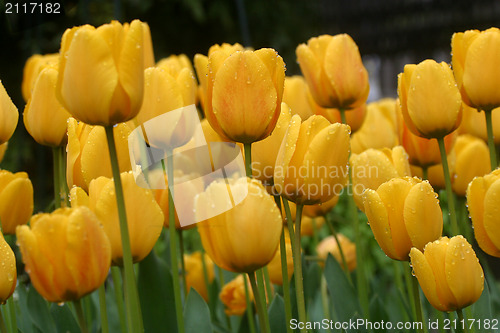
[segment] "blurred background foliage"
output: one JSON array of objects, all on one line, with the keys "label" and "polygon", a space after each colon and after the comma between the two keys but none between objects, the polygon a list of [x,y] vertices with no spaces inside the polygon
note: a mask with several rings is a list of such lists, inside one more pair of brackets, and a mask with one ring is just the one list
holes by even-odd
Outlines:
[{"label": "blurred background foliage", "polygon": [[[35,53],[58,53],[60,39],[66,28],[87,23],[97,26],[115,19],[125,22],[137,18],[150,24],[156,60],[174,54],[184,53],[192,59],[196,53],[206,54],[210,46],[216,43],[238,43],[256,48],[269,47],[275,48],[284,59],[287,66],[287,75],[299,74],[295,53],[296,46],[319,34],[349,33],[357,43],[371,75],[371,101],[384,96],[396,96],[396,77],[406,63],[417,63],[427,58],[433,58],[439,61],[450,61],[450,42],[453,32],[471,29],[485,29],[492,26],[500,26],[500,1],[494,0],[261,0],[50,0],[62,4],[61,14],[5,14],[5,4],[10,1],[0,0],[0,79],[20,112],[20,120],[15,134],[11,140],[5,158],[0,167],[13,171],[27,171],[35,187],[35,211],[43,210],[50,204],[52,193],[51,177],[52,163],[50,148],[37,145],[23,127],[22,114],[25,104],[21,94],[21,86],[23,67],[28,57]],[[11,4],[23,1],[12,0]]]}]

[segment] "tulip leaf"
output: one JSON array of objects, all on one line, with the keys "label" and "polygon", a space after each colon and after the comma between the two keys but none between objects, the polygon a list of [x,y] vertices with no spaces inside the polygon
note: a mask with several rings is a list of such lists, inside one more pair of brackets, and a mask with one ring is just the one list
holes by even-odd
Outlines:
[{"label": "tulip leaf", "polygon": [[187,300],[184,308],[185,328],[185,332],[191,332],[204,333],[202,332],[212,333],[213,330],[211,322],[210,313],[208,306],[204,300],[197,291],[191,288],[188,294]]},{"label": "tulip leaf", "polygon": [[[18,296],[19,304],[20,311],[16,313],[23,314],[29,314],[27,302],[27,290],[23,284],[19,284],[16,290]],[[28,315],[24,315],[22,320],[17,320],[18,328],[22,333],[31,333],[35,332],[34,326]]]},{"label": "tulip leaf", "polygon": [[[306,307],[309,301],[313,299],[320,287],[322,270],[316,261],[313,264],[309,266],[304,276],[304,294],[306,302]],[[307,267],[306,265],[302,267]]]},{"label": "tulip leaf", "polygon": [[147,257],[139,263],[138,288],[144,325],[144,330],[146,333],[167,332],[177,332],[177,324],[175,314],[175,308],[172,276],[165,262],[158,257],[153,250]]},{"label": "tulip leaf", "polygon": [[342,269],[337,261],[329,254],[325,265],[324,274],[326,279],[331,301],[333,306],[333,310],[335,314],[335,319],[338,321],[347,321],[357,315],[361,314],[359,302],[355,291],[352,285],[348,281],[344,271]]},{"label": "tulip leaf", "polygon": [[472,314],[471,318],[478,320],[483,319],[488,319],[492,318],[491,314],[492,312],[491,305],[490,288],[489,284],[487,280],[485,280],[484,287],[483,291],[480,298],[470,307]]},{"label": "tulip leaf", "polygon": [[80,329],[78,324],[73,314],[69,308],[67,304],[62,305],[52,304],[50,308],[50,312],[53,318],[58,318],[55,322],[57,329],[57,333],[80,333]]},{"label": "tulip leaf", "polygon": [[29,288],[27,298],[27,305],[29,312],[29,314],[35,326],[43,332],[57,332],[56,326],[54,321],[50,313],[48,304],[31,285]]},{"label": "tulip leaf", "polygon": [[284,309],[284,301],[282,297],[277,293],[268,309],[271,332],[276,333],[286,332],[286,327],[287,323]]}]

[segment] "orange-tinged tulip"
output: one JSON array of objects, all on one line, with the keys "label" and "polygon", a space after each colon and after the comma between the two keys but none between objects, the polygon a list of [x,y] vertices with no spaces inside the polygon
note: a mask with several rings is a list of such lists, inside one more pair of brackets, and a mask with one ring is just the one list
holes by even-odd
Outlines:
[{"label": "orange-tinged tulip", "polygon": [[[134,262],[139,262],[149,254],[160,235],[163,225],[164,217],[161,209],[155,201],[152,191],[138,186],[135,181],[133,173],[125,172],[121,175],[126,210],[132,257]],[[102,224],[105,232],[109,239],[111,244],[111,258],[114,265],[122,265],[123,254],[122,249],[117,206],[116,202],[115,185],[112,179],[104,177],[100,177],[90,182],[88,199],[82,189],[77,187],[72,188],[70,192],[72,206],[88,204],[91,210],[95,212]]]},{"label": "orange-tinged tulip", "polygon": [[3,234],[15,234],[17,225],[27,224],[33,212],[33,185],[25,172],[12,173],[6,170],[0,170],[0,221],[2,228]]},{"label": "orange-tinged tulip", "polygon": [[[396,100],[391,98],[386,98],[376,102],[368,103],[366,107],[366,114],[361,126],[357,131],[352,134],[351,139],[351,153],[358,154],[370,148],[376,149],[387,148],[392,148],[399,144],[398,135],[398,130],[400,122],[396,110]],[[351,112],[347,112],[346,117],[348,118]]]},{"label": "orange-tinged tulip", "polygon": [[28,100],[23,114],[23,118],[25,127],[31,136],[40,144],[54,147],[65,145],[67,140],[67,122],[70,115],[68,111],[62,106],[56,96],[56,85],[58,74],[57,68],[52,66],[48,66],[40,72],[33,86],[31,96]]},{"label": "orange-tinged tulip", "polygon": [[3,235],[0,231],[0,265],[1,269],[0,286],[0,304],[5,304],[6,300],[13,294],[16,287],[17,277],[16,261],[14,252],[9,245],[5,240]]},{"label": "orange-tinged tulip", "polygon": [[[82,122],[78,122],[73,118],[69,118],[68,123],[67,167],[66,172],[68,187],[79,186],[87,191],[91,181],[101,176],[112,177],[111,164],[105,131],[103,127],[88,125]],[[130,160],[128,148],[128,136],[131,132],[130,128],[126,123],[116,125],[113,129],[118,158],[118,162],[120,169],[120,173],[131,170]]]},{"label": "orange-tinged tulip", "polygon": [[441,311],[445,311],[449,312],[461,309],[477,301],[481,295],[484,287],[484,275],[480,264],[472,247],[463,236],[459,235],[451,238],[443,237],[426,245],[424,251],[413,247],[410,254],[413,270],[426,297],[433,307]]},{"label": "orange-tinged tulip", "polygon": [[[465,134],[465,133],[473,135],[487,141],[488,137],[487,136],[486,123],[485,116],[483,111],[479,111],[464,104],[463,105],[463,116],[461,125],[458,130],[461,134]],[[492,109],[492,116],[493,138],[496,146],[500,145],[500,108]]]},{"label": "orange-tinged tulip", "polygon": [[7,93],[0,79],[0,144],[7,142],[13,134],[16,128],[19,116],[18,111],[16,107]]},{"label": "orange-tinged tulip", "polygon": [[203,265],[205,264],[206,273],[207,275],[208,283],[211,283],[214,279],[214,265],[208,254],[204,254],[202,259],[202,252],[197,251],[189,255],[185,254],[184,257],[186,280],[187,289],[190,290],[192,288],[196,290],[207,302],[208,300],[208,287],[205,282],[204,269]]},{"label": "orange-tinged tulip", "polygon": [[[304,236],[312,236],[319,231],[322,226],[326,223],[325,217],[321,216],[315,217],[311,217],[304,215],[303,215],[301,219],[301,235]],[[307,207],[309,206],[305,206],[303,207]]]},{"label": "orange-tinged tulip", "polygon": [[263,140],[256,142],[252,145],[252,168],[253,178],[260,180],[265,186],[272,186],[274,182],[273,179],[276,160],[280,147],[289,125],[292,115],[290,109],[287,104],[282,103],[280,116],[273,132],[271,135]]},{"label": "orange-tinged tulip", "polygon": [[490,157],[488,148],[485,142],[478,138],[468,135],[462,135],[458,137],[454,148],[456,156],[456,162],[452,187],[455,193],[461,196],[465,196],[468,185],[474,178],[483,176],[491,171],[490,164]]},{"label": "orange-tinged tulip", "polygon": [[395,146],[392,150],[387,148],[379,149],[369,149],[360,154],[352,154],[350,161],[352,171],[353,193],[353,197],[359,209],[364,210],[363,199],[363,194],[366,189],[376,190],[383,183],[393,178],[407,176],[411,176],[410,167],[408,160],[408,156],[402,146]]},{"label": "orange-tinged tulip", "polygon": [[[212,258],[215,264],[224,269],[235,272],[250,273],[268,264],[273,258],[278,247],[282,228],[282,218],[272,196],[268,194],[262,184],[256,180],[244,178],[240,178],[236,180],[229,180],[229,184],[222,180],[216,181],[209,185],[205,191],[197,196],[195,204],[197,220],[205,220],[197,224],[203,246],[208,255]],[[221,208],[223,212],[214,216]],[[233,206],[233,200],[240,203]]]},{"label": "orange-tinged tulip", "polygon": [[127,121],[135,117],[139,111],[142,103],[144,84],[144,40],[143,23],[137,19],[128,24],[123,25],[116,21],[101,26],[97,28],[87,25],[66,30],[62,37],[59,66],[59,77],[57,87],[60,100],[65,107],[75,118],[88,124],[107,126]]},{"label": "orange-tinged tulip", "polygon": [[491,28],[484,31],[473,30],[469,30],[465,32],[455,33],[452,37],[452,63],[455,77],[464,101],[468,105],[475,108],[489,111],[500,106],[500,70],[498,66],[500,59],[500,30],[497,28]]},{"label": "orange-tinged tulip", "polygon": [[[321,241],[316,248],[317,253],[319,258],[326,260],[329,253],[337,260],[343,268],[343,262],[342,257],[340,253],[339,246],[334,236],[328,236]],[[356,269],[357,264],[356,255],[356,245],[352,242],[344,235],[339,233],[337,236],[346,262],[349,270],[351,272]]]},{"label": "orange-tinged tulip", "polygon": [[296,50],[297,59],[303,74],[309,86],[311,92],[317,104],[325,108],[334,108],[347,110],[355,108],[365,103],[368,97],[369,89],[368,73],[362,62],[358,47],[350,36],[346,34],[340,34],[335,36],[325,35],[309,39],[308,43],[299,45]]},{"label": "orange-tinged tulip", "polygon": [[48,54],[46,55],[34,54],[26,61],[23,72],[22,91],[23,98],[26,102],[30,99],[34,86],[39,74],[45,67],[50,66],[58,66],[59,58],[59,54]]},{"label": "orange-tinged tulip", "polygon": [[[279,247],[270,263],[267,266],[269,276],[271,283],[278,285],[283,285],[283,279],[281,261],[281,248]],[[292,247],[290,239],[286,232],[285,243],[286,257],[288,280],[290,280],[294,272]]]},{"label": "orange-tinged tulip", "polygon": [[483,177],[476,177],[469,185],[467,189],[467,202],[470,215],[474,228],[475,237],[478,244],[484,252],[496,257],[500,257],[500,216],[498,203],[500,194],[500,169],[497,169]]},{"label": "orange-tinged tulip", "polygon": [[[240,316],[244,314],[246,310],[247,305],[246,301],[245,286],[245,280],[243,275],[239,274],[239,275],[222,287],[219,297],[222,302],[225,306],[225,312],[227,316],[236,315]],[[254,298],[252,290],[250,283],[247,283],[247,288],[250,302],[252,302]]]},{"label": "orange-tinged tulip", "polygon": [[53,302],[61,302],[77,300],[97,289],[105,280],[108,274],[111,261],[111,254],[110,243],[96,215],[86,207],[62,208],[49,214],[44,213],[33,216],[30,223],[31,228],[27,226],[19,226],[16,231],[18,242],[26,269],[35,288],[46,300]]},{"label": "orange-tinged tulip", "polygon": [[5,155],[6,151],[8,147],[8,142],[4,142],[6,143],[0,144],[0,164],[3,159]]},{"label": "orange-tinged tulip", "polygon": [[[299,204],[316,204],[326,202],[340,193],[347,180],[347,166],[349,151],[349,141],[350,129],[348,125],[338,123],[332,124],[322,116],[314,115],[302,123],[299,115],[293,115],[288,130],[281,145],[276,162],[274,174],[275,190],[289,200]],[[334,152],[330,147],[335,147]]]},{"label": "orange-tinged tulip", "polygon": [[405,178],[395,178],[379,186],[377,190],[367,189],[363,196],[365,212],[376,240],[386,255],[393,259],[402,261],[409,260],[408,254],[413,246],[422,250],[426,244],[439,238],[442,234],[443,218],[437,195],[429,183],[418,178],[403,177]]},{"label": "orange-tinged tulip", "polygon": [[417,65],[413,64],[405,65],[404,72],[398,75],[398,94],[402,113],[405,122],[410,131],[416,135],[427,138],[441,138],[455,130],[459,126],[461,119],[461,113],[462,104],[461,97],[451,70],[448,64],[444,63],[438,63],[433,60],[425,60]]},{"label": "orange-tinged tulip", "polygon": [[237,142],[250,143],[264,139],[272,132],[277,122],[280,112],[284,85],[285,67],[283,60],[274,49],[260,49],[256,51],[237,51],[231,54],[226,50],[213,51],[209,56],[206,99],[205,104],[205,114],[208,120],[218,134]]}]

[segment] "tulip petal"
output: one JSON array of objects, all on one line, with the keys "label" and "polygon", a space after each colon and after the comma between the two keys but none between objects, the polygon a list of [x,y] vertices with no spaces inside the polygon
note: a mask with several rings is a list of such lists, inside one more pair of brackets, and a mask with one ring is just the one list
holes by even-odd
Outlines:
[{"label": "tulip petal", "polygon": [[12,101],[0,80],[0,144],[7,142],[13,134],[16,128],[19,116],[18,110]]},{"label": "tulip petal", "polygon": [[441,302],[437,294],[437,289],[436,278],[434,275],[432,267],[429,264],[426,259],[426,257],[421,251],[416,248],[412,248],[410,252],[411,264],[413,268],[414,273],[418,280],[423,292],[428,300],[434,307],[440,311],[449,311]]},{"label": "tulip petal", "polygon": [[17,177],[10,182],[0,193],[0,219],[4,235],[5,234],[14,234],[17,225],[26,224],[29,220],[33,212],[33,187],[31,182],[24,172],[25,177]]},{"label": "tulip petal", "polygon": [[291,119],[286,133],[280,147],[276,160],[274,175],[275,186],[279,193],[284,193],[285,180],[287,177],[289,167],[297,146],[297,142],[299,135],[301,127],[301,121],[300,116],[294,115]]},{"label": "tulip petal", "polygon": [[475,302],[481,295],[484,285],[484,276],[483,271],[475,254],[471,245],[467,242],[463,236],[459,235],[451,238],[447,249],[445,266],[447,283],[454,295],[456,300],[456,306],[458,309],[463,308]]},{"label": "tulip petal", "polygon": [[484,228],[489,237],[494,245],[495,245],[496,249],[500,249],[500,204],[500,179],[498,179],[493,183],[491,184],[485,194],[484,199]]},{"label": "tulip petal", "polygon": [[86,192],[80,187],[72,187],[70,191],[70,197],[71,207],[85,206],[89,207],[89,198]]}]

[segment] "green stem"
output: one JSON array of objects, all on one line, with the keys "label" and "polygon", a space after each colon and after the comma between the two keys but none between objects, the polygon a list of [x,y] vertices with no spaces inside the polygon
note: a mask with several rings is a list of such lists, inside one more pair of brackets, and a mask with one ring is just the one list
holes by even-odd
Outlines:
[{"label": "green stem", "polygon": [[342,125],[343,124],[347,124],[345,112],[345,109],[341,108],[339,110],[341,118]]},{"label": "green stem", "polygon": [[70,207],[69,196],[69,190],[66,177],[66,152],[65,147],[58,147],[57,151],[59,155],[59,171],[60,187],[60,191],[62,194],[62,201],[65,206],[66,207]]},{"label": "green stem", "polygon": [[[329,323],[330,321],[330,313],[329,300],[327,286],[326,278],[325,277],[323,273],[321,276],[321,285],[320,283],[321,297],[322,305],[323,309],[323,313],[324,319],[327,319]],[[327,332],[331,332],[329,326],[326,330]]]},{"label": "green stem", "polygon": [[487,131],[488,140],[488,144],[490,155],[490,159],[491,171],[495,170],[496,169],[498,164],[497,161],[496,147],[495,146],[493,129],[492,114],[492,110],[483,110],[485,115]]},{"label": "green stem", "polygon": [[125,313],[123,293],[122,292],[121,273],[119,268],[115,266],[111,267],[111,272],[114,288],[115,296],[119,318],[120,322],[121,332],[126,332],[127,330]]},{"label": "green stem", "polygon": [[[207,266],[205,258],[205,253],[203,249],[199,252],[201,252],[201,259],[203,272],[204,282],[206,287],[207,293],[207,304],[209,305],[211,304],[210,299],[210,283],[208,273]],[[212,312],[211,315],[213,315]]]},{"label": "green stem", "polygon": [[455,202],[454,196],[451,184],[451,179],[448,164],[445,146],[444,138],[437,138],[439,146],[440,151],[443,170],[445,181],[447,197],[448,205],[448,209],[451,223],[451,227],[453,235],[458,235],[459,233],[456,215]]},{"label": "green stem", "polygon": [[9,310],[10,319],[12,331],[13,332],[17,333],[18,331],[17,321],[16,312],[16,308],[13,297],[11,295],[7,301],[7,303]]},{"label": "green stem", "polygon": [[264,300],[261,297],[260,293],[259,288],[256,281],[255,273],[249,273],[248,275],[254,296],[255,301],[257,309],[260,327],[262,333],[270,333],[270,327],[269,322],[270,321],[266,320],[267,316],[267,311]]},{"label": "green stem", "polygon": [[293,242],[295,232],[294,230],[293,221],[291,215],[291,213],[288,201],[286,198],[282,197],[284,210],[285,210],[285,214],[287,222],[287,226],[289,231],[289,236],[291,241],[292,251],[293,256],[295,256],[295,247],[294,240]]},{"label": "green stem", "polygon": [[425,166],[423,167],[422,168],[422,180],[427,180],[428,178],[428,168],[429,167]]},{"label": "green stem", "polygon": [[424,332],[424,327],[427,333],[426,324],[423,319],[422,308],[422,307],[420,299],[419,286],[417,278],[414,276],[412,276],[411,279],[412,282],[413,298],[415,306],[415,313],[416,321],[422,323],[423,328],[418,327],[417,332],[420,333]]},{"label": "green stem", "polygon": [[[297,308],[300,322],[305,323],[307,319],[306,318],[306,313],[304,292],[303,285],[302,263],[301,256],[301,217],[303,209],[303,204],[297,204],[296,207],[295,233],[293,241],[295,249],[293,252],[294,258],[294,269],[295,283],[297,304]],[[308,331],[304,328],[299,331],[304,332]]]},{"label": "green stem", "polygon": [[60,175],[59,177],[60,170],[59,172],[60,167],[59,158],[58,147],[54,147],[52,148],[53,160],[53,180],[54,192],[55,208],[61,208],[61,202],[60,183]]},{"label": "green stem", "polygon": [[267,294],[266,300],[267,298],[267,303],[270,303],[273,298],[274,294],[274,290],[271,283],[269,274],[267,266],[266,266],[262,268],[262,272],[263,274],[266,291],[266,296]]},{"label": "green stem", "polygon": [[[171,266],[173,282],[174,294],[175,307],[178,331],[180,333],[184,333],[184,321],[182,307],[181,289],[180,288],[178,256],[175,222],[175,213],[173,188],[174,176],[173,170],[174,166],[173,155],[173,151],[167,151],[167,164],[166,168],[167,178],[167,182],[169,185],[169,199],[168,203],[169,215],[169,228],[170,244]],[[165,172],[165,165],[163,159],[162,162],[163,172]]]},{"label": "green stem", "polygon": [[107,138],[113,176],[116,196],[120,227],[120,233],[122,244],[123,257],[124,277],[125,303],[127,316],[128,332],[139,333],[143,332],[143,326],[138,295],[133,266],[127,218],[123,191],[118,162],[116,147],[113,132],[113,126],[106,126],[105,129]]},{"label": "green stem", "polygon": [[8,331],[4,320],[2,311],[0,311],[0,333],[8,333]]},{"label": "green stem", "polygon": [[[245,297],[246,303],[246,311],[247,317],[249,324],[251,333],[255,333],[256,331],[254,320],[253,309],[253,305],[251,301],[250,300],[250,294],[248,286],[248,278],[246,274],[243,274],[244,280]],[[259,297],[258,290],[254,290],[253,292],[254,298]],[[260,318],[262,316],[259,316],[259,320]]]},{"label": "green stem", "polygon": [[259,298],[262,300],[263,304],[264,310],[263,314],[265,322],[269,325],[269,321],[267,309],[267,298],[269,295],[269,290],[267,290],[264,280],[264,274],[263,269],[258,269],[260,270],[255,271],[255,274],[257,285],[259,292]]},{"label": "green stem", "polygon": [[81,299],[77,299],[79,300],[73,301],[73,302],[77,316],[78,322],[80,327],[81,333],[88,333],[87,324],[85,319],[81,302]]},{"label": "green stem", "polygon": [[416,320],[416,311],[417,311],[415,306],[416,304],[412,287],[412,280],[411,269],[412,268],[408,269],[407,264],[407,262],[399,262],[401,263],[403,267],[403,271],[406,287],[409,303],[410,303],[413,317],[413,320]]},{"label": "green stem", "polygon": [[183,231],[184,230],[181,229],[177,230],[177,231],[179,239],[180,257],[181,263],[181,274],[183,283],[184,295],[186,299],[188,292],[186,278],[186,273],[184,255],[184,246]]},{"label": "green stem", "polygon": [[[392,260],[394,275],[395,283],[398,290],[400,294],[401,298],[402,307],[406,308],[407,309],[408,296],[405,292],[403,281],[401,277],[401,273],[400,269],[399,262],[395,260]],[[406,321],[408,321],[407,311],[403,311],[404,319]]]},{"label": "green stem", "polygon": [[463,319],[465,318],[464,317],[462,309],[457,309],[456,312],[458,317],[458,321],[456,327],[457,327],[456,332],[459,333],[468,333],[467,321]]},{"label": "green stem", "polygon": [[247,177],[252,178],[252,174],[251,153],[251,143],[245,143],[244,146],[245,161],[246,175]]},{"label": "green stem", "polygon": [[99,292],[98,290],[99,296],[100,313],[101,325],[101,332],[104,333],[109,333],[108,319],[107,316],[106,298],[104,282],[99,288]]},{"label": "green stem", "polygon": [[[290,289],[288,277],[288,265],[286,248],[285,235],[285,229],[282,229],[280,240],[280,254],[281,258],[282,278],[282,282],[283,292],[285,307],[285,312],[286,322],[289,323],[292,318],[291,300],[290,293]],[[291,333],[293,332],[290,325],[287,324],[287,333]]]},{"label": "green stem", "polygon": [[329,224],[332,234],[337,244],[338,249],[340,254],[344,271],[348,280],[351,285],[353,285],[353,282],[351,276],[345,256],[344,252],[342,248],[336,232],[334,228]]}]

